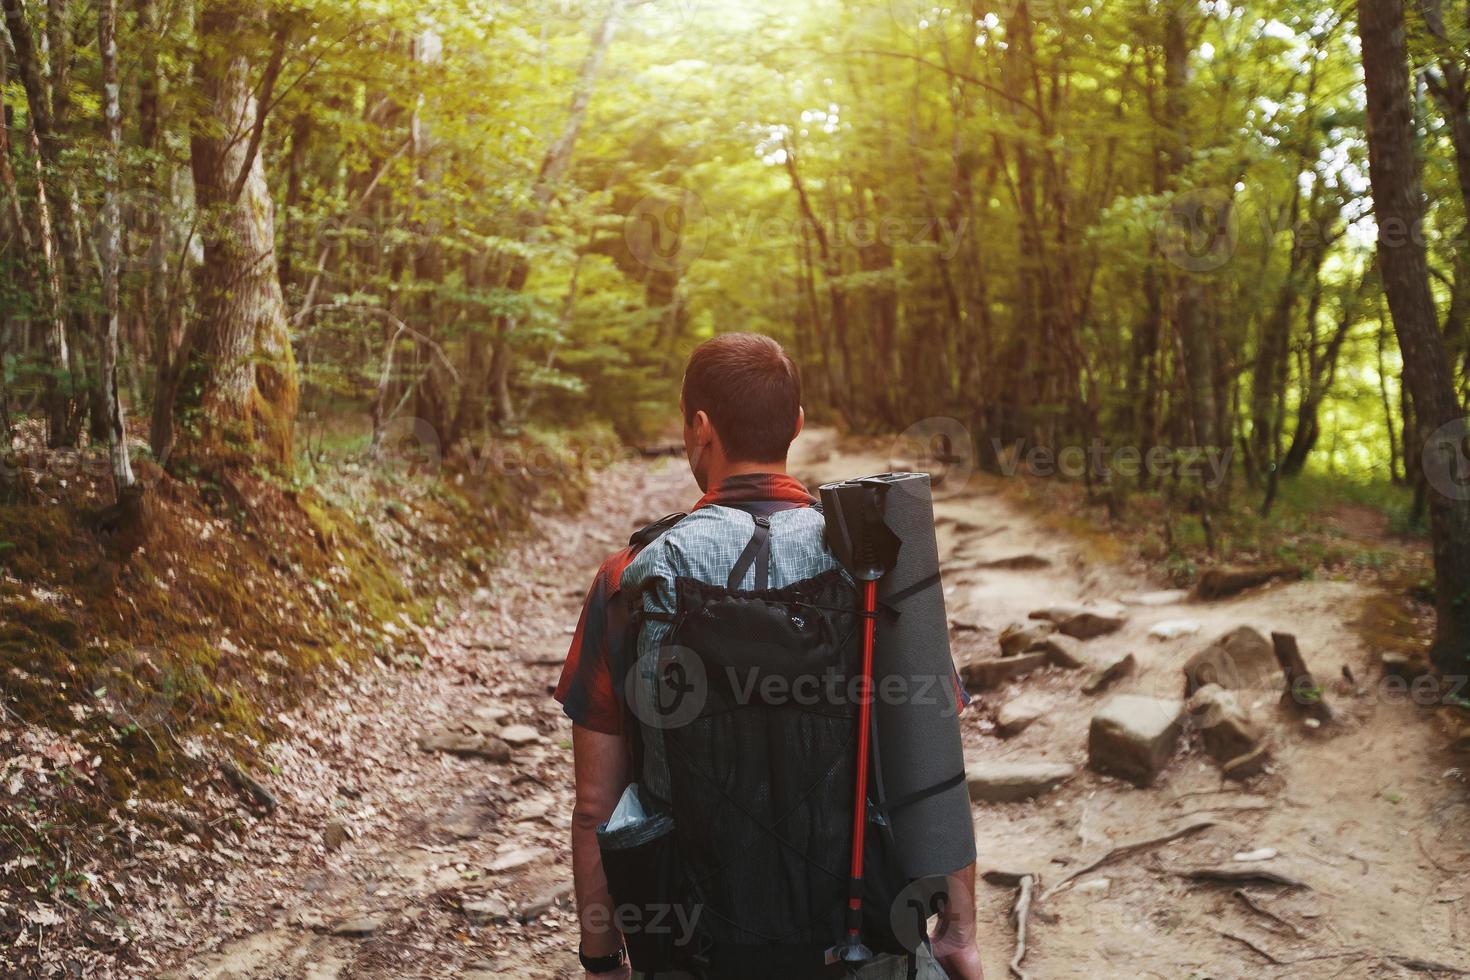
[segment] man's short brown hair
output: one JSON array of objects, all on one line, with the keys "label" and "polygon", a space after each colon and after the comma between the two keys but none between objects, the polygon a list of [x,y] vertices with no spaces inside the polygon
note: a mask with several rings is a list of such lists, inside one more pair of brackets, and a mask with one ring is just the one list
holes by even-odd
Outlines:
[{"label": "man's short brown hair", "polygon": [[730,333],[717,336],[699,345],[690,355],[683,380],[683,401],[686,424],[701,410],[707,413],[731,461],[760,462],[784,460],[796,433],[801,401],[801,383],[798,368],[777,342],[767,336],[750,333]]}]

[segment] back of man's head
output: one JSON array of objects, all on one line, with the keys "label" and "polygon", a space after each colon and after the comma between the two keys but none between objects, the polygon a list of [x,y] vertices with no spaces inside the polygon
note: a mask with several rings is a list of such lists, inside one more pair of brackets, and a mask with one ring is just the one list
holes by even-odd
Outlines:
[{"label": "back of man's head", "polygon": [[802,385],[797,367],[777,342],[767,336],[750,333],[730,333],[717,336],[698,346],[691,354],[684,375],[682,399],[686,425],[700,411],[707,413],[727,457],[734,462],[771,462],[784,460],[798,429]]}]

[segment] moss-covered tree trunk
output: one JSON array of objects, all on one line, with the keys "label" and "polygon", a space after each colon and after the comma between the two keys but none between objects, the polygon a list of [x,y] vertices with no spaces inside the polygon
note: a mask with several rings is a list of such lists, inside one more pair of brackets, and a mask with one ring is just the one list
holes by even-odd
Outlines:
[{"label": "moss-covered tree trunk", "polygon": [[221,0],[206,4],[199,21],[201,48],[196,68],[202,111],[191,137],[191,162],[196,198],[204,228],[201,309],[185,347],[176,393],[179,449],[187,455],[259,460],[278,467],[289,467],[298,397],[298,377],[275,255],[274,210],[260,153],[263,103],[268,101],[285,38],[278,34],[270,62],[259,74],[252,70],[252,57],[258,50],[265,16],[259,4]]}]

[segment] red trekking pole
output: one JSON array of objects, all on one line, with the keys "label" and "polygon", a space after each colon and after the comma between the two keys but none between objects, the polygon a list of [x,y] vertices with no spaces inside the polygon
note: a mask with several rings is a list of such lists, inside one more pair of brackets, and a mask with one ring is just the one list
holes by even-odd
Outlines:
[{"label": "red trekking pole", "polygon": [[852,576],[862,584],[863,648],[858,688],[859,700],[856,767],[845,940],[827,952],[829,962],[862,962],[874,956],[862,939],[864,855],[867,808],[868,768],[871,744],[872,701],[878,580],[895,565],[900,540],[883,521],[883,504],[887,488],[884,483],[859,481],[825,485],[820,488],[829,546]]}]

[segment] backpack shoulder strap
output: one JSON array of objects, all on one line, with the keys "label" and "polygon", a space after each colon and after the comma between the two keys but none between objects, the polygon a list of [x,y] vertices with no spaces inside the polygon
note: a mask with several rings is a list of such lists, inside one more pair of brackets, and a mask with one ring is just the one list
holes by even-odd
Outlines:
[{"label": "backpack shoulder strap", "polygon": [[[639,552],[657,540],[688,516],[688,512],[678,512],[669,514],[638,529],[630,537],[628,546]],[[618,597],[626,604],[629,616],[629,623],[635,636],[645,618],[673,618],[646,612],[643,608],[643,591],[653,586],[653,582],[644,582],[640,590],[636,590],[631,594],[619,591]]]},{"label": "backpack shoulder strap", "polygon": [[640,528],[631,535],[628,546],[641,549],[656,540],[689,515],[685,512],[675,512],[667,515]]},{"label": "backpack shoulder strap", "polygon": [[747,571],[755,564],[755,577],[754,588],[759,591],[768,588],[770,548],[769,544],[770,526],[769,518],[762,516],[753,516],[754,528],[751,538],[732,566],[727,579],[726,588],[732,591],[738,589]]}]

